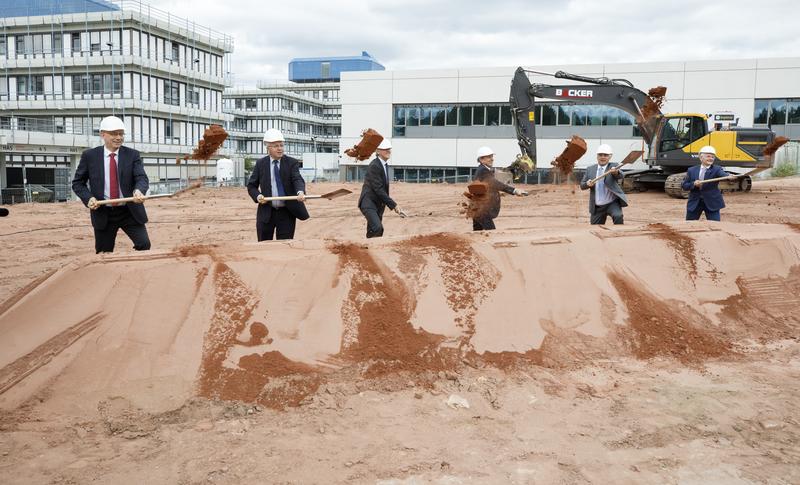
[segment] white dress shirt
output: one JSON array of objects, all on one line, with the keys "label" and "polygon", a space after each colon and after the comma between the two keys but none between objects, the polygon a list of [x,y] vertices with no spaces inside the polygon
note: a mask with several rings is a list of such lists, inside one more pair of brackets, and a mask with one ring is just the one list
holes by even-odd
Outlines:
[{"label": "white dress shirt", "polygon": [[[274,164],[275,160],[279,161],[278,162],[279,173],[280,171],[280,159],[274,159],[270,156],[269,164],[269,168],[271,184],[271,192],[272,196],[279,196],[276,180],[275,181]],[[271,201],[271,205],[276,208],[285,206],[285,201]],[[284,191],[286,188],[284,186]]]},{"label": "white dress shirt", "polygon": [[[606,187],[605,180],[605,176],[596,182],[595,187],[595,205],[605,205],[613,202],[616,196]],[[601,166],[598,163],[596,176],[600,176],[604,174],[609,165]]]},{"label": "white dress shirt", "polygon": [[119,187],[120,180],[119,165],[119,157],[118,152],[110,152],[104,145],[104,173],[105,177],[104,184],[104,199],[110,199],[110,154],[114,153],[117,164],[117,181],[119,192],[118,192],[120,197],[123,197],[121,187]]}]

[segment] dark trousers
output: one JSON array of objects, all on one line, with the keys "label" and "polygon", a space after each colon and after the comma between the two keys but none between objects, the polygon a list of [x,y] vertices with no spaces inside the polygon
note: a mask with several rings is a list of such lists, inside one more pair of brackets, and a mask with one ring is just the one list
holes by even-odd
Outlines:
[{"label": "dark trousers", "polygon": [[267,223],[262,223],[257,220],[257,233],[258,241],[272,240],[273,238],[280,240],[293,239],[296,226],[296,217],[285,207],[272,208],[270,218]]},{"label": "dark trousers", "polygon": [[384,206],[379,209],[366,207],[359,208],[367,221],[366,238],[383,237],[384,229],[382,223],[382,218],[385,208]]},{"label": "dark trousers", "polygon": [[686,220],[699,220],[702,213],[705,211],[706,219],[710,221],[720,221],[720,210],[712,211],[707,208],[705,204],[703,199],[701,198],[696,209],[694,211],[690,211],[687,206]]},{"label": "dark trousers", "polygon": [[616,199],[612,202],[604,205],[595,205],[595,210],[591,215],[590,222],[594,225],[601,225],[605,224],[608,216],[610,215],[614,224],[623,224],[623,212],[618,199]]},{"label": "dark trousers", "polygon": [[486,218],[473,219],[473,231],[488,230],[495,230],[496,228],[493,219],[488,217],[484,217]]},{"label": "dark trousers", "polygon": [[96,253],[107,252],[113,252],[114,250],[116,237],[119,229],[124,231],[134,244],[133,248],[138,251],[151,249],[151,243],[145,225],[138,222],[134,219],[126,205],[113,207],[107,206],[96,210],[105,210],[108,215],[108,221],[106,227],[101,230],[94,228]]}]

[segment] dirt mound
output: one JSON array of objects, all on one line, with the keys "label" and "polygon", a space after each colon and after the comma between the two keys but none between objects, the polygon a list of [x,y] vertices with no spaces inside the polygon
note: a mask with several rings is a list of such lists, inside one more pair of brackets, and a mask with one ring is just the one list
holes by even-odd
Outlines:
[{"label": "dirt mound", "polygon": [[[772,340],[794,336],[800,328],[800,296],[800,258],[795,233],[785,225],[700,225],[683,222],[608,230],[566,229],[558,233],[525,232],[459,235],[444,233],[362,243],[328,241],[326,246],[297,244],[253,245],[187,246],[168,252],[95,259],[65,267],[9,303],[0,317],[0,406],[12,409],[44,388],[48,392],[41,405],[55,414],[97,412],[97,403],[116,395],[147,413],[167,412],[194,398],[244,402],[277,409],[304,404],[335,388],[351,393],[372,386],[387,389],[404,388],[409,381],[425,387],[469,367],[509,369],[519,366],[576,367],[607,359],[668,359],[696,367],[711,359],[734,359],[746,339]],[[53,320],[50,308],[59,308],[59,319]]]}]

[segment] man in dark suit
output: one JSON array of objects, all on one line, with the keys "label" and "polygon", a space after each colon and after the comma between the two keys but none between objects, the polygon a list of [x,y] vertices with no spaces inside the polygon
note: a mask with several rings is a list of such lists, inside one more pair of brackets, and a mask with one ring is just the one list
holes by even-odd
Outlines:
[{"label": "man in dark suit", "polygon": [[694,166],[688,169],[682,185],[682,189],[690,191],[687,204],[686,220],[699,220],[701,213],[705,212],[706,220],[720,221],[720,211],[725,205],[722,194],[719,188],[719,182],[700,183],[700,181],[708,179],[728,176],[730,180],[735,180],[737,176],[729,174],[719,166],[713,164],[716,156],[716,152],[714,146],[704,146],[699,152],[700,165]]},{"label": "man in dark suit", "polygon": [[[597,164],[587,167],[580,185],[582,190],[591,189],[589,200],[590,224],[604,225],[609,214],[614,224],[624,224],[622,208],[628,205],[626,196],[619,185],[619,181],[623,179],[623,175],[619,170],[616,163],[609,163],[613,153],[611,146],[602,143],[597,150]],[[595,183],[591,181],[601,175],[605,175]]]},{"label": "man in dark suit", "polygon": [[[73,191],[91,211],[91,221],[94,229],[96,253],[113,251],[118,230],[122,229],[133,242],[135,250],[149,250],[151,245],[145,225],[148,220],[144,205],[144,195],[150,186],[138,151],[123,146],[125,126],[122,120],[112,115],[101,120],[100,133],[105,145],[84,151],[81,157],[72,182]],[[134,196],[135,203],[99,206],[96,201]]]},{"label": "man in dark suit", "polygon": [[371,161],[367,170],[358,203],[359,208],[367,221],[366,238],[382,237],[384,230],[382,223],[382,217],[387,206],[403,217],[407,216],[389,195],[390,179],[388,162],[390,158],[392,146],[389,140],[383,139],[376,150],[376,158]]},{"label": "man in dark suit", "polygon": [[517,196],[523,196],[528,195],[526,191],[520,190],[501,182],[495,178],[495,169],[493,168],[494,156],[493,150],[490,147],[484,146],[478,149],[476,155],[479,164],[473,176],[473,181],[479,181],[486,184],[488,201],[479,205],[480,209],[473,218],[473,231],[486,230],[493,230],[496,228],[493,220],[499,216],[500,206],[500,191]]},{"label": "man in dark suit", "polygon": [[[278,129],[267,129],[263,139],[269,155],[258,160],[247,184],[248,191],[253,201],[259,204],[257,211],[257,235],[258,241],[277,239],[281,240],[294,238],[296,219],[307,220],[309,215],[303,201],[305,200],[305,183],[299,171],[300,166],[299,161],[284,154],[284,137]],[[266,201],[266,197],[296,196],[297,200]]]}]

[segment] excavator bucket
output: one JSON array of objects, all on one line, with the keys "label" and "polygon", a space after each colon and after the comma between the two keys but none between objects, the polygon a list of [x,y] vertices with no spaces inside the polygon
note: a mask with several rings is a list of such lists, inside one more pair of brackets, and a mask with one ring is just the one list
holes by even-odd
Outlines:
[{"label": "excavator bucket", "polygon": [[558,169],[560,173],[566,176],[572,173],[575,163],[578,160],[587,152],[587,145],[584,139],[574,134],[567,142],[567,146],[564,150],[551,164]]}]

